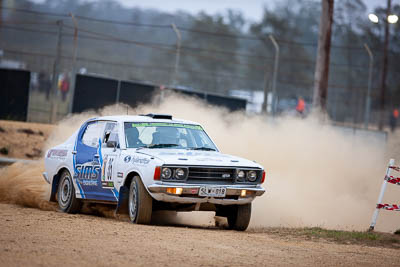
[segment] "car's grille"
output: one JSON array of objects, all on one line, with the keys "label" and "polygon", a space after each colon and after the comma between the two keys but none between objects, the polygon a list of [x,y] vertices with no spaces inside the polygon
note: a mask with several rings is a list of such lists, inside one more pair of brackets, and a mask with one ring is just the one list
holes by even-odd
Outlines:
[{"label": "car's grille", "polygon": [[233,184],[235,180],[236,174],[236,168],[229,168],[207,167],[189,167],[189,172],[187,182],[190,183],[210,183],[229,184]]}]

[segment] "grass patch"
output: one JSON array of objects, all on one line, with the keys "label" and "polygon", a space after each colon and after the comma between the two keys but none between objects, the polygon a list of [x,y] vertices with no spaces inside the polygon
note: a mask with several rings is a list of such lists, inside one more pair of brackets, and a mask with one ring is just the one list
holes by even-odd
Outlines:
[{"label": "grass patch", "polygon": [[274,227],[269,228],[249,229],[248,232],[263,233],[269,234],[272,236],[279,236],[280,238],[319,241],[323,240],[343,244],[354,244],[370,246],[395,248],[400,249],[400,236],[395,234],[376,232],[371,232],[330,230],[319,227],[293,228]]},{"label": "grass patch", "polygon": [[381,239],[382,237],[380,234],[373,232],[341,231],[337,230],[329,230],[318,227],[315,227],[311,228],[305,228],[302,230],[304,235],[310,235],[314,237],[329,239],[332,239],[336,241],[371,241]]}]

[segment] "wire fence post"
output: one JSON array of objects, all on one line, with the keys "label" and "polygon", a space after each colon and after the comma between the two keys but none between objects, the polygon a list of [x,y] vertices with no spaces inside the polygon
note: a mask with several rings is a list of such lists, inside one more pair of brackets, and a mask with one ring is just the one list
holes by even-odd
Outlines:
[{"label": "wire fence post", "polygon": [[118,80],[117,88],[116,97],[116,104],[119,104],[120,96],[121,84],[121,80]]},{"label": "wire fence post", "polygon": [[71,73],[70,84],[70,92],[71,98],[68,107],[68,113],[72,113],[74,95],[75,93],[76,73],[76,62],[77,58],[78,42],[78,24],[74,14],[70,13],[71,18],[74,24],[74,38],[73,53],[73,57]]},{"label": "wire fence post", "polygon": [[388,65],[388,56],[389,44],[390,40],[389,37],[390,33],[389,28],[389,23],[387,20],[388,17],[391,13],[391,0],[387,0],[386,16],[385,27],[385,31],[383,49],[383,62],[381,78],[380,95],[380,116],[379,120],[378,127],[379,130],[383,130],[383,129],[385,125],[385,102],[386,88],[386,84]]},{"label": "wire fence post", "polygon": [[274,66],[272,84],[272,92],[273,96],[272,107],[272,114],[275,115],[277,106],[277,95],[276,89],[277,77],[279,65],[279,59],[280,51],[279,46],[276,40],[273,36],[274,35],[270,34],[269,37],[273,44],[275,49]]},{"label": "wire fence post", "polygon": [[268,77],[268,69],[266,68],[264,76],[264,99],[263,101],[262,108],[261,112],[267,114],[268,112],[268,86],[269,82]]},{"label": "wire fence post", "polygon": [[171,25],[175,33],[177,38],[176,49],[176,57],[174,71],[174,75],[172,83],[172,85],[178,85],[179,64],[180,60],[180,56],[181,40],[181,34],[179,30],[173,22]]},{"label": "wire fence post", "polygon": [[370,118],[371,102],[371,92],[372,80],[373,64],[374,58],[372,52],[369,47],[365,42],[364,45],[364,46],[369,56],[369,67],[368,82],[368,86],[367,91],[365,108],[364,121],[364,128],[367,129],[368,129],[369,122]]},{"label": "wire fence post", "polygon": [[51,103],[50,122],[54,124],[57,118],[58,102],[57,96],[58,88],[58,81],[60,65],[61,56],[62,40],[62,35],[63,21],[58,19],[57,24],[59,26],[58,33],[57,48],[56,53],[56,57],[54,62],[51,92],[51,98],[50,96]]},{"label": "wire fence post", "polygon": [[377,218],[379,214],[379,211],[378,204],[382,203],[383,198],[387,185],[387,181],[386,177],[390,177],[391,167],[394,166],[394,159],[390,159],[389,164],[387,169],[385,178],[382,184],[380,192],[377,203],[377,206],[373,214],[370,226],[368,231],[373,231],[376,224]]}]

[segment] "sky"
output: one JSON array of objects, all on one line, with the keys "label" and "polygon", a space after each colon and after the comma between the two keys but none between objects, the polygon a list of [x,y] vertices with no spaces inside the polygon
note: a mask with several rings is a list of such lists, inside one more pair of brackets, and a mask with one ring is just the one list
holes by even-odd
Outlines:
[{"label": "sky", "polygon": [[[272,7],[281,0],[144,0],[114,0],[127,7],[138,7],[144,9],[155,9],[169,13],[173,13],[180,10],[193,14],[198,14],[201,10],[209,14],[214,14],[218,13],[223,14],[229,9],[237,10],[242,12],[245,18],[251,21],[259,21],[262,19],[263,9],[264,6]],[[374,8],[378,6],[385,7],[387,2],[386,0],[363,0],[367,7],[367,13],[372,12]],[[392,0],[392,4],[400,4],[400,0]],[[320,0],[305,0],[303,1],[320,2]],[[44,0],[30,0],[34,2],[44,2]],[[95,2],[98,0],[83,0],[82,1]]]},{"label": "sky", "polygon": [[[142,8],[150,8],[172,13],[178,10],[182,10],[194,14],[204,11],[209,14],[222,13],[228,9],[240,10],[248,20],[261,20],[263,7],[265,5],[273,7],[280,0],[147,0],[143,1],[131,0],[116,0],[125,6],[132,7],[134,6]],[[369,13],[377,6],[385,6],[387,1],[385,0],[364,0]],[[400,0],[392,0],[392,3],[400,3]],[[317,0],[305,0],[308,1],[315,1],[320,2]]]}]

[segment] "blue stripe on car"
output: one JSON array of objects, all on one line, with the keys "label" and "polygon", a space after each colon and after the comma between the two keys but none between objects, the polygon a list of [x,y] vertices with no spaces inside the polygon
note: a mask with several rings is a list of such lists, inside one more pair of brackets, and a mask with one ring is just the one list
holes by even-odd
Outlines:
[{"label": "blue stripe on car", "polygon": [[[74,172],[73,177],[75,177],[75,174],[79,171],[76,168],[76,154],[77,153],[73,154],[73,164]],[[86,198],[85,197],[83,190],[80,185],[77,178],[75,178],[76,183],[80,192],[82,198]],[[80,131],[79,131],[76,138],[74,146],[74,151],[76,152],[77,147],[77,143],[79,136]]]}]

